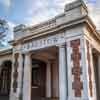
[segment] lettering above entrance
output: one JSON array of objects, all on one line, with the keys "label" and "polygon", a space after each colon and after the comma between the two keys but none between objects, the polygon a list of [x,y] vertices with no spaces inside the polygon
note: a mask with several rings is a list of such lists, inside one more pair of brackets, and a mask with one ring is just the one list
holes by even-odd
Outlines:
[{"label": "lettering above entrance", "polygon": [[65,33],[60,33],[62,34],[58,34],[51,36],[40,39],[37,40],[33,40],[29,42],[22,45],[21,50],[22,52],[26,52],[30,50],[34,50],[47,47],[56,45],[62,43],[66,42],[65,41]]}]

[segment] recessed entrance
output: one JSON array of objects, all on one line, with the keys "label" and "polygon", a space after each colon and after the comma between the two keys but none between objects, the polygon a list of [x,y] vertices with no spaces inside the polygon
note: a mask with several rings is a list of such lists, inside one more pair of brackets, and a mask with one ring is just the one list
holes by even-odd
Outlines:
[{"label": "recessed entrance", "polygon": [[46,93],[45,89],[46,90],[45,88],[47,87],[45,87],[46,81],[46,63],[42,61],[34,59],[32,59],[32,67],[31,82],[31,94],[32,98],[31,96],[32,100],[40,100],[47,95],[45,95]]},{"label": "recessed entrance", "polygon": [[32,52],[31,57],[31,100],[59,100],[57,99],[58,97],[58,87],[59,89],[58,84],[58,58],[57,60],[58,56],[58,48],[54,47],[49,47],[51,48],[47,48]]},{"label": "recessed entrance", "polygon": [[11,61],[4,61],[1,67],[0,74],[0,100],[9,100],[10,89],[11,81],[11,69],[12,69],[11,65]]}]

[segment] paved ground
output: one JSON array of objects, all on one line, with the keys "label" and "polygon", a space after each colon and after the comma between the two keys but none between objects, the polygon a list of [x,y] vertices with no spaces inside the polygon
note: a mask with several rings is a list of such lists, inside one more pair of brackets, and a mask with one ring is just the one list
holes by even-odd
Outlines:
[{"label": "paved ground", "polygon": [[0,96],[0,100],[9,100],[9,96]]}]

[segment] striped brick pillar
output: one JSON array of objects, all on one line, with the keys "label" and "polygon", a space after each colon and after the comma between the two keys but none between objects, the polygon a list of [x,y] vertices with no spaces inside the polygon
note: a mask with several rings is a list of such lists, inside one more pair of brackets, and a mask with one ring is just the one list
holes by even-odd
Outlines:
[{"label": "striped brick pillar", "polygon": [[17,100],[18,98],[18,76],[19,62],[19,53],[17,52],[13,54],[12,68],[11,82],[11,89],[10,96],[10,100]]},{"label": "striped brick pillar", "polygon": [[66,44],[67,44],[67,48],[66,46],[67,52],[67,60],[68,76],[68,100],[96,100],[95,95],[96,97],[95,92],[95,87],[93,79],[94,75],[93,66],[92,55],[90,51],[91,50],[89,46],[89,42],[88,44],[85,39],[79,38],[72,40],[68,40]]}]

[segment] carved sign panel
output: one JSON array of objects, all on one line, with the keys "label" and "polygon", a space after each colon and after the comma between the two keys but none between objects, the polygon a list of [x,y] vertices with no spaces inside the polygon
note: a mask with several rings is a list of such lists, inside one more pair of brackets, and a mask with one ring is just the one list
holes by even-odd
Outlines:
[{"label": "carved sign panel", "polygon": [[23,44],[21,48],[21,51],[24,52],[31,50],[34,50],[42,48],[51,46],[56,45],[60,43],[61,43],[65,42],[65,33],[61,33],[63,34],[58,34],[51,36],[41,39],[37,40],[33,40],[30,42]]}]

